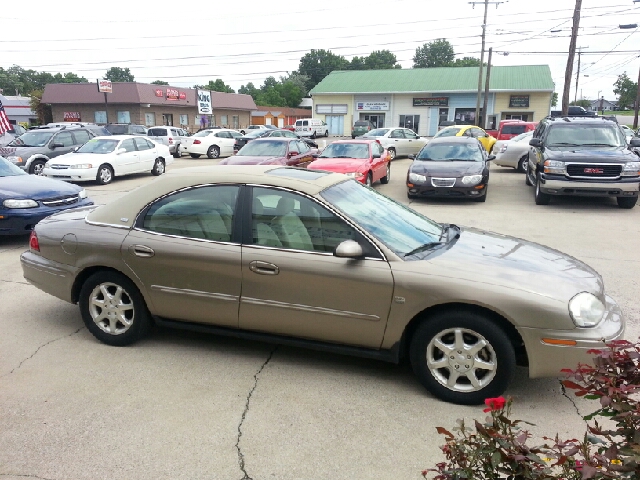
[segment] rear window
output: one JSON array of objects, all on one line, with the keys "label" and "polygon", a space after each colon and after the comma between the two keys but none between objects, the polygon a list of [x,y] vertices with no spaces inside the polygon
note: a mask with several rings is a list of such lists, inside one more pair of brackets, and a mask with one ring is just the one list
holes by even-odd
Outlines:
[{"label": "rear window", "polygon": [[505,134],[514,135],[518,135],[525,132],[527,126],[523,125],[504,125],[501,133]]},{"label": "rear window", "polygon": [[308,121],[306,120],[300,120],[296,121],[296,126],[308,126]]},{"label": "rear window", "polygon": [[152,128],[148,130],[147,135],[150,136],[167,136],[167,130],[163,128]]},{"label": "rear window", "polygon": [[129,130],[128,125],[116,125],[112,124],[105,127],[111,134],[115,135],[124,134],[128,134]]},{"label": "rear window", "polygon": [[368,126],[369,124],[369,122],[362,121],[364,122],[359,121],[357,122],[355,122],[355,126]]}]

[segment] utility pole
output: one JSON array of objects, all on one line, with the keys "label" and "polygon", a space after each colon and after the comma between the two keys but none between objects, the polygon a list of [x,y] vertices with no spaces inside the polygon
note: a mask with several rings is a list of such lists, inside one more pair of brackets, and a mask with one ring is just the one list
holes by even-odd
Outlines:
[{"label": "utility pole", "polygon": [[[577,48],[578,52],[578,62],[577,66],[576,85],[575,92],[574,103],[577,101],[578,89],[580,73],[581,65],[581,50],[584,48],[590,48],[588,47],[579,47]],[[582,94],[581,97],[582,99]]]},{"label": "utility pole", "polygon": [[567,63],[562,101],[562,115],[567,115],[569,106],[570,86],[572,78],[573,62],[574,62],[579,25],[582,0],[576,0],[573,18],[573,22],[571,38]]},{"label": "utility pole", "polygon": [[478,80],[477,98],[475,116],[475,121],[477,125],[479,125],[480,113],[480,106],[482,90],[483,68],[485,44],[485,39],[488,8],[489,4],[495,4],[496,8],[505,1],[493,1],[486,0],[482,1],[475,1],[467,2],[475,8],[476,4],[484,4],[484,14],[482,28],[481,53]]},{"label": "utility pole", "polygon": [[486,76],[484,94],[483,105],[483,111],[482,109],[484,115],[482,128],[487,129],[488,127],[488,101],[490,81],[491,66],[492,56],[492,47],[489,48]]},{"label": "utility pole", "polygon": [[638,127],[638,114],[640,102],[640,72],[639,70],[638,82],[638,86],[636,98],[634,108],[634,119],[633,128],[635,131]]}]

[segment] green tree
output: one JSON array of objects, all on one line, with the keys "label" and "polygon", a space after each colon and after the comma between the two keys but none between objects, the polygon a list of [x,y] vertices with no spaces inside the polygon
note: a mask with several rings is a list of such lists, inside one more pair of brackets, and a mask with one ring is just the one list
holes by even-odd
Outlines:
[{"label": "green tree", "polygon": [[134,75],[131,73],[129,68],[112,67],[105,73],[104,78],[109,80],[113,82],[134,82]]},{"label": "green tree", "polygon": [[421,47],[417,48],[413,60],[413,68],[420,68],[443,67],[452,65],[454,62],[455,55],[453,47],[450,42],[443,38],[430,42],[426,43]]},{"label": "green tree", "polygon": [[52,74],[48,72],[39,72],[30,69],[26,70],[21,67],[15,65],[7,69],[0,68],[0,89],[3,89],[5,95],[27,95],[36,90],[43,90],[48,83],[70,83],[87,82],[87,79],[70,72],[62,74],[60,73]]},{"label": "green tree", "polygon": [[169,85],[169,83],[161,80],[156,80],[152,82],[151,83],[151,84],[158,85]]},{"label": "green tree", "polygon": [[354,56],[351,60],[349,64],[349,70],[363,70],[367,69],[365,62],[365,57]]},{"label": "green tree", "polygon": [[585,99],[581,99],[579,100],[570,102],[569,106],[570,105],[575,106],[581,106],[585,108],[586,109],[591,106],[591,100]]},{"label": "green tree", "polygon": [[380,50],[378,51],[374,51],[368,56],[364,58],[364,63],[368,69],[387,69],[402,68],[397,62],[395,54],[388,50]]},{"label": "green tree", "polygon": [[306,84],[306,90],[309,91],[330,73],[336,70],[347,70],[349,67],[349,61],[342,56],[334,54],[330,51],[322,49],[317,50],[313,49],[300,59],[297,73],[307,76],[308,80]]},{"label": "green tree", "polygon": [[43,90],[33,90],[30,95],[30,106],[33,112],[35,112],[38,118],[38,124],[45,124],[53,121],[52,110],[50,105],[45,104],[41,102],[43,93]]},{"label": "green tree", "polygon": [[476,67],[480,66],[480,59],[473,57],[468,57],[466,56],[461,59],[460,58],[456,59],[455,60],[451,66],[456,67]]},{"label": "green tree", "polygon": [[216,79],[215,81],[211,80],[205,85],[194,85],[194,88],[205,90],[215,91],[219,92],[228,93],[235,93],[235,90],[230,87],[231,86],[226,85],[222,79]]},{"label": "green tree", "polygon": [[255,101],[260,91],[252,82],[249,82],[246,86],[244,85],[241,86],[238,91],[239,94],[244,94],[252,96],[253,100]]},{"label": "green tree", "polygon": [[632,108],[634,107],[637,93],[638,86],[636,82],[633,82],[627,75],[625,71],[624,73],[619,75],[614,85],[614,89],[613,90],[614,94],[618,96],[618,108],[622,110]]},{"label": "green tree", "polygon": [[552,96],[552,100],[551,105],[552,107],[556,107],[558,102],[558,93],[556,92],[554,92]]}]

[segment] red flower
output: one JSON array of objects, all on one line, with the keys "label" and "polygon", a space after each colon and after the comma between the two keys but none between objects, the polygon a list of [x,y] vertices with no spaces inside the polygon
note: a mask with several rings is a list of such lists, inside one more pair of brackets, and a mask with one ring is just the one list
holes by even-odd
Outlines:
[{"label": "red flower", "polygon": [[496,398],[491,398],[485,399],[485,403],[489,408],[484,409],[483,412],[488,412],[492,411],[501,410],[503,409],[506,403],[506,400],[501,396]]}]

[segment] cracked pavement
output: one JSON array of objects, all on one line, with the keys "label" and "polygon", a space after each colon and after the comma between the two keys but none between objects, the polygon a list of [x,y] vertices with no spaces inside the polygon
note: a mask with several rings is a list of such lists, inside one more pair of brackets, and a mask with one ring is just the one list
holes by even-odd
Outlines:
[{"label": "cracked pavement", "polygon": [[[23,280],[18,256],[27,246],[27,237],[0,240],[0,479],[87,480],[106,478],[113,480],[273,479],[328,478],[337,480],[362,478],[397,479],[421,479],[420,471],[442,460],[436,426],[453,427],[457,418],[483,418],[482,407],[461,407],[436,401],[421,388],[408,367],[293,348],[194,333],[160,330],[133,347],[115,348],[98,343],[84,327],[77,308],[41,292]],[[606,199],[559,200],[546,207],[536,206],[520,175],[508,168],[491,168],[491,193],[485,205],[446,201],[414,201],[411,206],[438,221],[487,229],[538,241],[586,261],[602,274],[609,294],[619,302],[629,319],[627,339],[640,336],[640,307],[635,300],[639,286],[640,254],[633,240],[640,238],[640,207],[622,211]],[[514,416],[534,423],[531,434],[579,438],[586,426],[579,413],[593,411],[593,404],[562,389],[557,379],[528,379],[523,368],[507,393],[514,397]],[[104,187],[86,185],[99,202],[108,202],[152,178],[141,174]],[[391,183],[374,187],[407,204],[404,180],[409,161],[403,158],[393,162]],[[184,158],[174,163],[169,169],[193,166],[193,161]],[[216,162],[200,159],[198,165]]]}]

